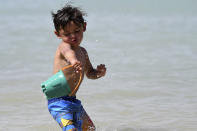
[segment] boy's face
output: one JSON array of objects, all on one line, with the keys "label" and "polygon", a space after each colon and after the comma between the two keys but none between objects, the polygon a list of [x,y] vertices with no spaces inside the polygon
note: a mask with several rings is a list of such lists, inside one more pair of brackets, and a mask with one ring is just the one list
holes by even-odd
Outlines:
[{"label": "boy's face", "polygon": [[64,29],[61,28],[59,31],[60,32],[56,32],[55,30],[55,34],[58,35],[56,36],[63,40],[63,42],[67,43],[71,45],[71,47],[75,48],[79,46],[83,38],[83,32],[84,32],[86,27],[86,23],[82,26],[80,26],[80,27],[75,24],[75,23],[71,21],[71,22],[66,25]]}]

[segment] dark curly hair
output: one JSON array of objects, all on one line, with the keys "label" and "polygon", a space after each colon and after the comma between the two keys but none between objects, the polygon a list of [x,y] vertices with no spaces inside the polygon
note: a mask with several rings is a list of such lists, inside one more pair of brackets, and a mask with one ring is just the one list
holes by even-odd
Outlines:
[{"label": "dark curly hair", "polygon": [[79,27],[84,25],[85,21],[83,17],[84,16],[86,16],[86,13],[85,13],[78,8],[79,7],[74,7],[68,4],[66,5],[61,9],[56,12],[58,13],[53,13],[53,12],[51,13],[53,18],[53,22],[56,30],[58,33],[61,28],[64,29],[64,28],[68,23],[72,21],[78,26],[79,26]]}]

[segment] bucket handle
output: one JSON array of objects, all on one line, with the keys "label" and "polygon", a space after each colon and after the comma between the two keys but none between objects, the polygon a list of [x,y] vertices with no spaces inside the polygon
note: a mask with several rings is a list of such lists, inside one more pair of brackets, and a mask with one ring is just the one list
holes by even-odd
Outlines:
[{"label": "bucket handle", "polygon": [[[68,95],[70,96],[74,96],[73,95],[79,87],[80,84],[82,80],[82,73],[80,71],[80,77],[78,82],[76,86],[72,92],[70,92],[72,93]],[[72,67],[72,65],[69,65],[62,68],[62,70],[64,70],[68,68]]]}]

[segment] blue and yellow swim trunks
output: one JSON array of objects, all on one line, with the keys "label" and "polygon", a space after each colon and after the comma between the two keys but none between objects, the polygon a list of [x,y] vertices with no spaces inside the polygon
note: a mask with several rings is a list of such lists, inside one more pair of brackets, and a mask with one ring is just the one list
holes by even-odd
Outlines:
[{"label": "blue and yellow swim trunks", "polygon": [[74,96],[64,96],[66,97],[53,98],[48,100],[48,109],[50,113],[53,117],[59,124],[63,131],[82,131],[83,117],[85,113],[85,112],[82,105],[81,106],[81,101],[75,98],[77,97]]}]

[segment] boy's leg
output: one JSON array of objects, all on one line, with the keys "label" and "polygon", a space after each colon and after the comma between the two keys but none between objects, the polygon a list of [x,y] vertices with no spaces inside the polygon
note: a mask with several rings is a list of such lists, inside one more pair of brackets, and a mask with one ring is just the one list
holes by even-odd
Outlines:
[{"label": "boy's leg", "polygon": [[95,126],[90,118],[86,112],[82,106],[82,108],[81,115],[83,116],[81,116],[83,121],[82,128],[83,131],[95,131],[96,130]]},{"label": "boy's leg", "polygon": [[73,112],[66,108],[64,107],[69,107],[69,102],[70,104],[69,100],[68,102],[64,100],[60,99],[54,99],[48,102],[48,108],[50,113],[53,117],[58,123],[63,130],[64,131],[76,131],[76,128],[74,123],[73,122]]}]

